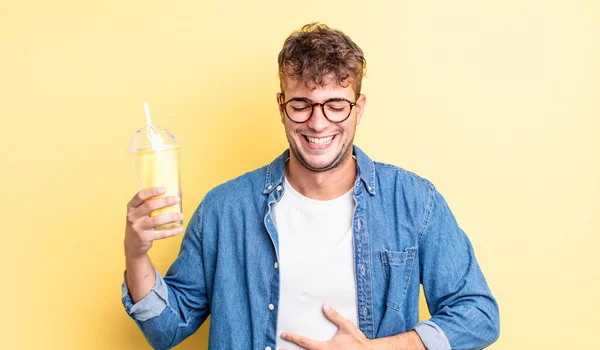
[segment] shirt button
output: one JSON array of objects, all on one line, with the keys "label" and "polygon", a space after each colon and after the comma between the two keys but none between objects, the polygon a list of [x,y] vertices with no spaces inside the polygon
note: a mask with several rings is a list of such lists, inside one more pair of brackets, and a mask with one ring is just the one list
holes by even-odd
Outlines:
[{"label": "shirt button", "polygon": [[269,185],[267,188],[269,191],[272,187],[272,185]]},{"label": "shirt button", "polygon": [[364,266],[365,265],[361,265],[360,269],[361,275],[362,275],[364,276],[366,272],[366,270]]},{"label": "shirt button", "polygon": [[264,349],[267,350],[271,350],[271,348],[272,347],[268,346]]},{"label": "shirt button", "polygon": [[278,262],[275,262],[274,264],[274,268],[277,269],[279,266]]},{"label": "shirt button", "polygon": [[277,186],[276,190],[277,188],[277,191],[281,191],[282,190],[282,186],[278,185],[280,186]]},{"label": "shirt button", "polygon": [[269,304],[268,308],[270,309],[268,310],[272,310],[270,311],[274,310],[274,305],[273,304]]},{"label": "shirt button", "polygon": [[360,232],[361,226],[361,220],[357,220],[357,230],[359,230]]},{"label": "shirt button", "polygon": [[365,317],[368,313],[368,308],[365,307],[363,310],[363,315],[365,315]]}]

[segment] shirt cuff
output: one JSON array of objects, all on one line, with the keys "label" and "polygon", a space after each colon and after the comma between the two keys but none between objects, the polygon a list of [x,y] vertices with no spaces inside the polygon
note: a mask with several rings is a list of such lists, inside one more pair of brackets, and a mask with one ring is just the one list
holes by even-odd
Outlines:
[{"label": "shirt cuff", "polygon": [[444,332],[438,325],[431,321],[423,321],[414,326],[413,329],[417,332],[423,343],[428,350],[451,350],[451,347],[447,338]]},{"label": "shirt cuff", "polygon": [[126,270],[124,273],[124,280],[121,288],[122,292],[122,302],[128,314],[135,320],[142,322],[157,316],[168,306],[168,289],[163,279],[155,268],[156,283],[150,292],[143,298],[134,304],[130,296],[126,280]]}]

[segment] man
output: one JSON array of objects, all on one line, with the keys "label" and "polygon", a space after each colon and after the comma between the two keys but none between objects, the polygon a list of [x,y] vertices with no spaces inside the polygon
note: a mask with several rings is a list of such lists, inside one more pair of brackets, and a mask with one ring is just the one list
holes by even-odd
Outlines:
[{"label": "man", "polygon": [[[353,143],[354,134],[364,112],[366,97],[360,91],[366,63],[361,49],[345,34],[321,24],[310,24],[288,37],[279,56],[280,91],[276,98],[290,148],[269,165],[241,176],[215,188],[207,194],[190,221],[177,258],[163,279],[153,267],[147,254],[154,240],[177,235],[182,229],[154,231],[155,226],[181,220],[181,214],[167,214],[151,218],[147,216],[152,210],[177,203],[178,197],[150,199],[164,192],[157,188],[140,191],[128,204],[125,246],[127,268],[123,288],[123,304],[154,348],[168,348],[174,346],[196,331],[210,313],[211,317],[209,344],[211,349],[459,349],[480,349],[496,341],[499,331],[498,308],[475,258],[471,244],[456,222],[444,199],[428,181],[395,166],[374,162]],[[432,318],[418,323],[419,284],[423,287]]]}]

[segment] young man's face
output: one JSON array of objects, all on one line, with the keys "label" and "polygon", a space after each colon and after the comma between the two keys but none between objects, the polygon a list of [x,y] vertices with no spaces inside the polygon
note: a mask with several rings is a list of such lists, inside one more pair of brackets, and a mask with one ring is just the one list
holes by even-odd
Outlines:
[{"label": "young man's face", "polygon": [[295,98],[304,98],[309,100],[313,103],[322,103],[333,98],[343,98],[356,103],[347,119],[339,123],[330,122],[324,115],[320,106],[315,106],[311,118],[303,123],[295,123],[289,120],[284,109],[280,107],[281,120],[285,127],[286,134],[293,157],[303,166],[309,170],[316,172],[324,172],[340,166],[351,158],[353,141],[356,128],[360,121],[366,102],[366,98],[363,94],[356,102],[354,89],[351,83],[346,87],[342,87],[336,83],[331,84],[311,90],[302,82],[291,81],[288,79],[284,85],[283,97],[277,93],[278,103],[283,103]]}]

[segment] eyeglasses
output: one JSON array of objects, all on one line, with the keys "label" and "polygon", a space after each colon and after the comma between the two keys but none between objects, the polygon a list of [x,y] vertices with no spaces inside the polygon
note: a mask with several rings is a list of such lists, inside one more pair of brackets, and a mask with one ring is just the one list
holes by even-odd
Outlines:
[{"label": "eyeglasses", "polygon": [[340,98],[333,98],[321,103],[312,103],[309,99],[301,98],[293,98],[279,105],[284,109],[287,116],[293,123],[303,123],[309,120],[313,114],[315,106],[320,106],[323,114],[330,122],[337,123],[343,122],[350,116],[352,108],[356,105],[356,102],[352,102],[346,99]]}]

